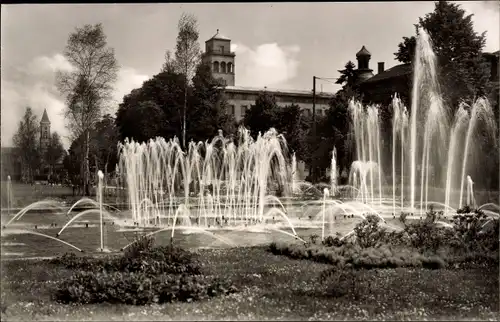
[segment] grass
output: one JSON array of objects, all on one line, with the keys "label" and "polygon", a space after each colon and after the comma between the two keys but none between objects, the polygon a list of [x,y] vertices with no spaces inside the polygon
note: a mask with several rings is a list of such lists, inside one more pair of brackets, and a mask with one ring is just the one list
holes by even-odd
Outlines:
[{"label": "grass", "polygon": [[339,320],[361,319],[392,320],[419,319],[457,319],[498,320],[498,269],[489,268],[428,270],[419,268],[405,268],[358,271],[363,277],[357,286],[362,292],[358,299],[347,297],[335,298],[330,295],[326,286],[319,279],[320,274],[332,265],[291,259],[271,254],[263,247],[211,249],[197,250],[205,275],[223,278],[232,282],[240,291],[236,294],[190,303],[175,303],[147,306],[111,305],[103,304],[78,306],[58,304],[50,298],[57,282],[68,278],[72,271],[41,260],[18,260],[2,261],[2,308],[6,307],[1,320],[187,320],[251,319],[280,320],[334,319]]},{"label": "grass", "polygon": [[[66,186],[53,186],[37,184],[32,185],[30,184],[25,184],[17,182],[12,182],[12,194],[13,198],[11,208],[20,208],[25,207],[33,203],[41,200],[48,199],[63,201],[66,201],[71,204],[82,198],[84,196],[78,195],[73,196],[73,191],[72,187]],[[1,202],[2,208],[7,208],[7,194],[6,181],[1,181]],[[116,203],[117,197],[111,193],[104,195],[104,203]],[[91,198],[95,198],[95,193],[94,189],[91,189]]]}]

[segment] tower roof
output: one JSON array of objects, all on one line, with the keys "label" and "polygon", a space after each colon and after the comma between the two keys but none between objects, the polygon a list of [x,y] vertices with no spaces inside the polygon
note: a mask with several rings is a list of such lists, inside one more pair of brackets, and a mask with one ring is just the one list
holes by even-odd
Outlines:
[{"label": "tower roof", "polygon": [[43,115],[41,121],[41,123],[50,123],[50,121],[47,114],[46,109],[44,109]]},{"label": "tower roof", "polygon": [[371,56],[371,53],[367,50],[365,46],[362,46],[361,50],[356,54],[356,57],[365,56]]},{"label": "tower roof", "polygon": [[218,40],[228,40],[230,41],[231,39],[219,33],[219,29],[217,29],[217,31],[215,35],[213,36],[208,40],[207,41],[215,39]]}]

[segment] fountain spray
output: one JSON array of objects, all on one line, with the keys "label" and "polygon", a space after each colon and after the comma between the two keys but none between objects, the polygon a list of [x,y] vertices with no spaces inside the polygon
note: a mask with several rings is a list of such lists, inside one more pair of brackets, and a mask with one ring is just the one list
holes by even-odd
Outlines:
[{"label": "fountain spray", "polygon": [[326,188],[324,189],[323,198],[322,221],[322,241],[324,241],[325,229],[325,219],[326,203],[326,199],[327,199],[329,195],[329,191],[328,188]]},{"label": "fountain spray", "polygon": [[103,221],[102,202],[102,184],[104,176],[103,172],[100,169],[98,172],[98,191],[99,203],[100,223],[100,238],[101,252],[105,251],[104,250],[104,245],[103,226]]}]

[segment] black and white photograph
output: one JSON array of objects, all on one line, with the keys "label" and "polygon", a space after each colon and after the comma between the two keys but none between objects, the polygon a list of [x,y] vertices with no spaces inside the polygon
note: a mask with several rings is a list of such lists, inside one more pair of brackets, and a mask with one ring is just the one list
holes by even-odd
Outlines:
[{"label": "black and white photograph", "polygon": [[10,3],[1,5],[1,238],[1,321],[166,321],[261,320],[500,321],[500,63],[500,0],[483,1],[221,2],[207,3]]}]

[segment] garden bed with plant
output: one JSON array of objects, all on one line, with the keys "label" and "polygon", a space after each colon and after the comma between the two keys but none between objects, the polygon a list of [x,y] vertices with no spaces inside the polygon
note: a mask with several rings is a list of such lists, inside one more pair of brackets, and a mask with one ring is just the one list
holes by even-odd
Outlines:
[{"label": "garden bed with plant", "polygon": [[272,243],[269,248],[270,252],[276,255],[283,255],[296,259],[306,259],[334,265],[345,268],[360,269],[410,267],[420,267],[434,269],[444,268],[485,267],[498,267],[499,253],[498,242],[499,230],[498,219],[489,219],[482,211],[461,210],[454,217],[450,226],[442,226],[438,220],[442,214],[431,210],[423,220],[410,222],[406,221],[406,213],[399,216],[404,228],[399,231],[389,231],[380,225],[380,218],[374,215],[368,215],[366,219],[356,225],[350,238],[344,238],[328,236],[323,241],[318,241],[319,236],[313,235],[309,237],[309,242],[302,244],[296,244]]},{"label": "garden bed with plant", "polygon": [[[499,303],[498,298],[498,257],[494,256],[495,243],[487,244],[492,237],[479,232],[471,235],[478,213],[455,219],[469,224],[455,225],[453,242],[438,243],[431,237],[421,239],[425,245],[420,248],[411,242],[415,236],[381,231],[376,220],[370,217],[356,228],[360,238],[352,240],[328,237],[323,244],[315,240],[305,245],[296,244],[224,249],[205,249],[189,252],[176,247],[154,247],[152,239],[143,239],[124,254],[93,257],[69,254],[49,260],[18,260],[2,261],[2,320],[202,320],[239,319],[262,320],[291,319],[306,320],[315,319],[342,320],[363,319],[386,320],[435,319],[498,320]],[[475,239],[475,242],[457,243],[455,236]],[[435,223],[429,218],[418,225],[434,227]],[[409,227],[405,231],[424,228]],[[494,227],[490,235],[499,232]],[[450,232],[441,231],[446,237]]]}]

